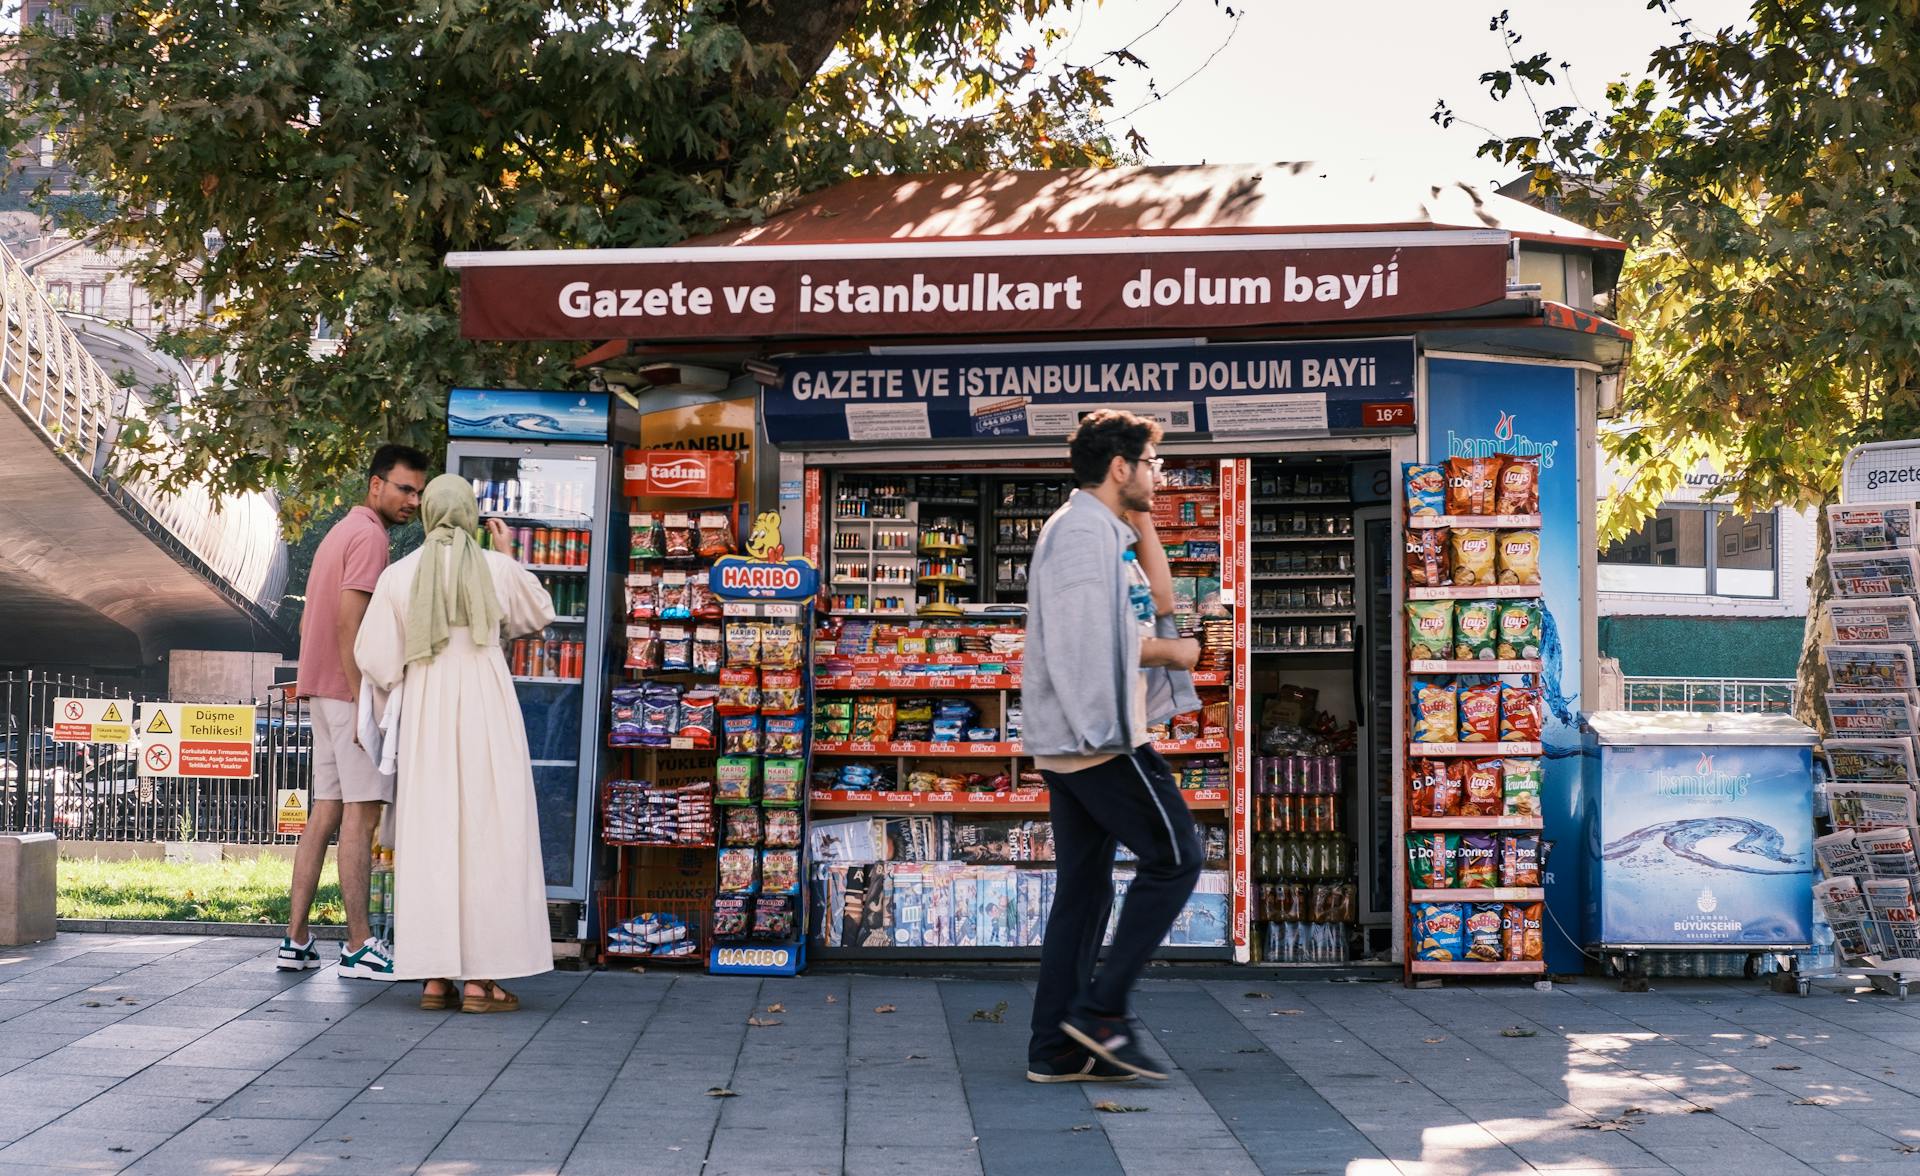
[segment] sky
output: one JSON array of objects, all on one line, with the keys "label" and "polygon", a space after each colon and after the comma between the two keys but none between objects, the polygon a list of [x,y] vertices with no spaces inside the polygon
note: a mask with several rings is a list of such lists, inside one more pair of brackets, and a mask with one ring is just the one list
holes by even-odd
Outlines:
[{"label": "sky", "polygon": [[[1538,127],[1523,99],[1494,103],[1476,81],[1482,72],[1505,64],[1505,48],[1487,23],[1504,8],[1523,37],[1518,56],[1546,50],[1573,64],[1572,81],[1581,101],[1599,104],[1607,84],[1624,73],[1642,76],[1651,50],[1676,38],[1669,15],[1646,9],[1646,0],[1249,0],[1230,5],[1241,14],[1237,30],[1217,0],[1110,0],[1064,19],[1078,30],[1064,59],[1077,64],[1127,43],[1148,62],[1163,99],[1153,102],[1142,71],[1109,63],[1102,69],[1116,78],[1116,112],[1144,107],[1112,127],[1132,125],[1147,137],[1151,163],[1374,160],[1415,169],[1436,179],[1503,180],[1512,177],[1490,161],[1474,158],[1486,134],[1461,122],[1445,132],[1429,120],[1437,99],[1444,97],[1460,116],[1506,134],[1532,133]],[[1752,0],[1675,0],[1673,7],[1703,32],[1744,22]],[[1542,108],[1566,102],[1557,85],[1543,95]],[[1062,51],[1058,43],[1040,59]]]}]

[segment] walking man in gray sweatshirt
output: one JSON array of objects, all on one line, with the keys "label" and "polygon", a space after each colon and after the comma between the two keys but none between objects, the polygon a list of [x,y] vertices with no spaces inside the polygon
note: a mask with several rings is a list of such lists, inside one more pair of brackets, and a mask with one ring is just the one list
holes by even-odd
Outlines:
[{"label": "walking man in gray sweatshirt", "polygon": [[[1028,625],[1023,663],[1023,742],[1048,784],[1058,880],[1042,952],[1029,1049],[1028,1079],[1035,1082],[1126,1081],[1135,1077],[1164,1078],[1128,1020],[1129,993],[1194,888],[1203,857],[1200,838],[1168,763],[1153,749],[1146,733],[1149,723],[1198,706],[1189,673],[1199,658],[1199,644],[1174,633],[1170,571],[1150,516],[1161,462],[1155,452],[1161,429],[1149,420],[1121,411],[1098,411],[1085,417],[1068,441],[1077,489],[1044,526],[1030,562]],[[1114,896],[1112,873],[1116,844],[1125,844],[1139,860],[1105,964],[1095,971]]]}]

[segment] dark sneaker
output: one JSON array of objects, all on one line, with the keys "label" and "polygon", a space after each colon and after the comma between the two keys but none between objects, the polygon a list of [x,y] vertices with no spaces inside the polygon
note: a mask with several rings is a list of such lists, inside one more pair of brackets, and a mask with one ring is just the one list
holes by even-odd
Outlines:
[{"label": "dark sneaker", "polygon": [[386,981],[393,980],[393,966],[391,949],[378,937],[369,937],[358,950],[348,952],[343,944],[337,969],[341,976]]},{"label": "dark sneaker", "polygon": [[1157,1069],[1156,1065],[1141,1048],[1125,1019],[1071,1017],[1061,1023],[1061,1029],[1096,1057],[1124,1071],[1149,1079],[1164,1080],[1169,1076]]},{"label": "dark sneaker", "polygon": [[277,970],[294,971],[316,969],[323,966],[313,938],[310,934],[304,944],[296,944],[289,938],[283,937],[277,953],[276,966]]},{"label": "dark sneaker", "polygon": [[1026,1076],[1029,1082],[1048,1084],[1084,1082],[1089,1083],[1111,1083],[1136,1081],[1138,1075],[1111,1064],[1085,1050],[1075,1049],[1054,1059],[1029,1061]]}]

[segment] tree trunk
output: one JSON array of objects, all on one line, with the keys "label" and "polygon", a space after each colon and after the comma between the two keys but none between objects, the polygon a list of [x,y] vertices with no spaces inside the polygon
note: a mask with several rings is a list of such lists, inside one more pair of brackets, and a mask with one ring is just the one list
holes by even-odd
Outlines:
[{"label": "tree trunk", "polygon": [[1822,501],[1817,511],[1816,524],[1816,556],[1809,583],[1809,595],[1803,641],[1796,674],[1795,717],[1817,730],[1826,732],[1824,696],[1828,689],[1828,673],[1821,651],[1828,628],[1828,608],[1832,595],[1832,583],[1829,568],[1831,537],[1825,514],[1830,498]]}]

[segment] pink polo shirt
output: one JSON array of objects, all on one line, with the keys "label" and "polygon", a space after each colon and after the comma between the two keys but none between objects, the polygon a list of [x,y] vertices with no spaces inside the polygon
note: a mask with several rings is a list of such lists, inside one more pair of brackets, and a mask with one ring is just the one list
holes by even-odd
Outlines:
[{"label": "pink polo shirt", "polygon": [[368,506],[358,505],[333,527],[317,547],[306,586],[306,607],[302,617],[297,691],[301,697],[319,697],[354,702],[340,657],[337,627],[340,611],[340,595],[343,590],[357,590],[371,594],[388,561],[388,532],[379,515]]}]

